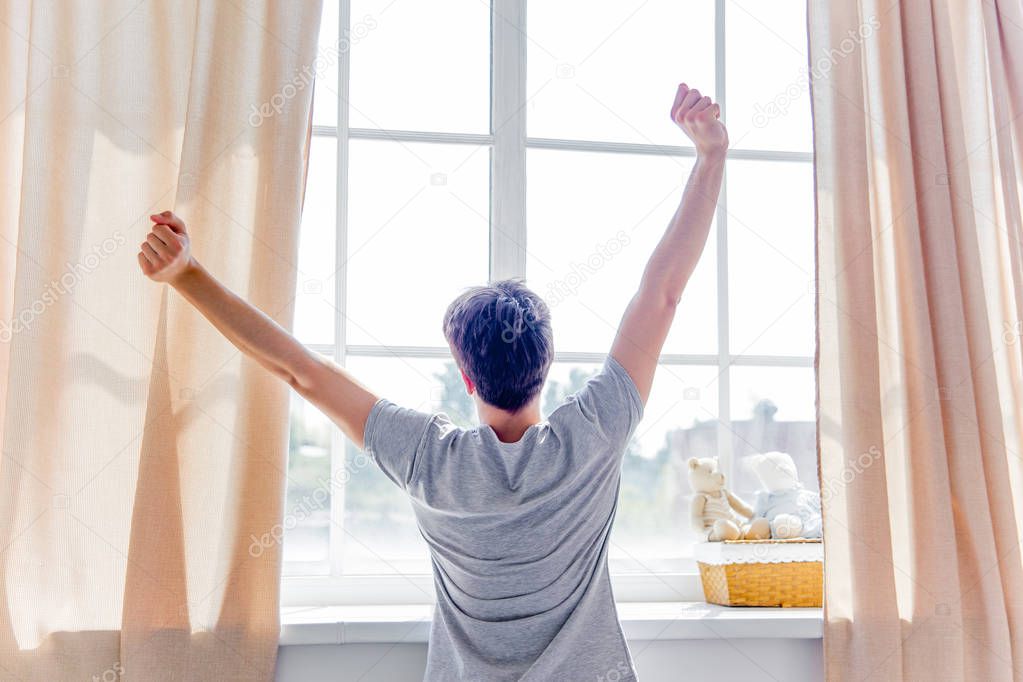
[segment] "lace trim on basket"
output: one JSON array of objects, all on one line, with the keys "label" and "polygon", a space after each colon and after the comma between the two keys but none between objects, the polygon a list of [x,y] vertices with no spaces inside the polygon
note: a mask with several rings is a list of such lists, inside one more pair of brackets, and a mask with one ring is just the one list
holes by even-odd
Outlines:
[{"label": "lace trim on basket", "polygon": [[694,558],[699,562],[716,565],[741,563],[745,564],[760,563],[817,562],[823,561],[823,547],[820,541],[795,540],[797,541],[751,541],[729,542],[707,542],[697,544],[694,550]]}]

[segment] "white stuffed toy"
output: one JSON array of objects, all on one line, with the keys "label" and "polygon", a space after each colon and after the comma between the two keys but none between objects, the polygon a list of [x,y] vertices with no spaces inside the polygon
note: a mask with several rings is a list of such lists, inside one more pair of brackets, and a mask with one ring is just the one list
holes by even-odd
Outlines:
[{"label": "white stuffed toy", "polygon": [[754,518],[765,518],[770,523],[771,537],[780,539],[797,538],[820,538],[822,526],[821,519],[821,503],[819,494],[804,488],[800,482],[794,462],[788,454],[780,452],[770,452],[751,456],[747,461],[763,487],[756,494],[754,505]]}]

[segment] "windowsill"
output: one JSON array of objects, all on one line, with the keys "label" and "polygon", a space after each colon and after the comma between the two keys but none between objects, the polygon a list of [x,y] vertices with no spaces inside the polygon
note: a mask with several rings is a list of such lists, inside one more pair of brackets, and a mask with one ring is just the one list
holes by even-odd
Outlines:
[{"label": "windowsill", "polygon": [[[626,638],[633,641],[735,638],[762,639],[814,639],[822,637],[822,610],[818,608],[788,608],[724,607],[702,602],[658,602],[654,603],[620,603],[618,609]],[[371,643],[424,643],[428,641],[432,606],[428,605],[284,607],[281,612],[280,646],[297,645]]]}]

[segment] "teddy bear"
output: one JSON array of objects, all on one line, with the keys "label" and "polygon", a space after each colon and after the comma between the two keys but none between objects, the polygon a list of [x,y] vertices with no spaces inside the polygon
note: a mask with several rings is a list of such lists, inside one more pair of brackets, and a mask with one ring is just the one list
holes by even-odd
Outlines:
[{"label": "teddy bear", "polygon": [[770,527],[765,518],[753,519],[753,512],[747,504],[726,489],[724,474],[719,471],[717,458],[689,458],[688,463],[688,479],[693,492],[691,519],[694,530],[709,541],[748,539],[764,539],[770,537]]},{"label": "teddy bear", "polygon": [[799,538],[821,538],[821,497],[815,492],[805,489],[800,482],[794,461],[788,454],[781,452],[770,452],[751,456],[746,460],[763,487],[756,494],[753,510],[755,517],[768,520],[772,537],[778,539]]}]

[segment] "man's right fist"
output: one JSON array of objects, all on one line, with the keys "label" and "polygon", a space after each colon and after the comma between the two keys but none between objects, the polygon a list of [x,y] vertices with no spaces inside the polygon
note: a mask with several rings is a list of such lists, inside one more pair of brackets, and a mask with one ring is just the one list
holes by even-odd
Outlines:
[{"label": "man's right fist", "polygon": [[143,273],[152,280],[162,282],[171,282],[191,265],[190,242],[184,222],[169,210],[149,217],[155,223],[146,239],[140,246],[138,260]]},{"label": "man's right fist", "polygon": [[702,96],[697,89],[691,89],[683,82],[678,88],[671,110],[671,118],[686,134],[691,139],[700,155],[709,156],[719,156],[724,154],[728,145],[728,138],[726,128],[720,121],[720,107],[707,96]]}]

